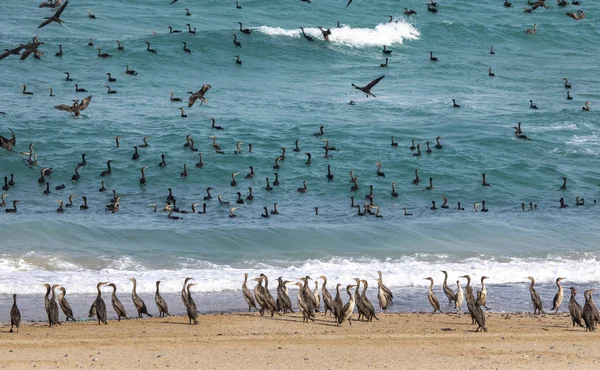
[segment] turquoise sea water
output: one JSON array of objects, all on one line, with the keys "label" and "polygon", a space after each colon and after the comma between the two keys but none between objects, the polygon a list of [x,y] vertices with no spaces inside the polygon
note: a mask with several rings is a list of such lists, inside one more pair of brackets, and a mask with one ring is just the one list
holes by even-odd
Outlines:
[{"label": "turquoise sea water", "polygon": [[[540,8],[531,14],[521,12],[524,0],[507,9],[498,1],[441,1],[438,14],[430,14],[422,1],[354,1],[347,9],[344,1],[286,2],[241,1],[239,10],[232,1],[193,2],[181,0],[171,6],[168,1],[93,2],[72,0],[61,17],[66,23],[36,28],[52,11],[33,2],[0,3],[0,47],[11,48],[39,34],[44,56],[39,60],[10,56],[0,62],[0,131],[6,137],[11,127],[18,137],[15,152],[0,151],[0,177],[15,175],[16,185],[8,191],[7,202],[20,198],[18,214],[0,214],[0,305],[7,308],[10,293],[22,293],[35,306],[44,290],[37,283],[63,283],[75,299],[85,300],[101,279],[115,282],[123,292],[131,288],[126,277],[137,276],[142,294],[151,293],[160,278],[165,293],[177,293],[185,276],[198,279],[204,309],[211,311],[244,309],[239,290],[244,272],[289,278],[326,274],[331,284],[348,282],[354,275],[374,280],[381,269],[387,285],[408,297],[395,310],[427,309],[424,276],[441,281],[440,269],[449,270],[451,282],[459,275],[490,276],[490,298],[499,310],[525,310],[529,301],[523,276],[536,276],[550,303],[555,277],[566,276],[569,283],[592,287],[600,281],[598,216],[600,133],[598,129],[600,39],[597,3],[586,1],[580,6]],[[189,210],[192,203],[204,204],[205,188],[215,188],[205,215],[183,214],[183,221],[169,220],[164,212],[152,213],[149,203],[163,204],[171,187],[180,207]],[[349,202],[352,195],[362,205],[371,184],[374,188],[375,202],[384,218],[358,217]],[[92,103],[79,120],[53,106],[92,95]],[[205,105],[169,102],[169,91],[182,98],[210,83]],[[410,142],[434,144],[439,135],[444,149],[413,158]],[[368,99],[350,84],[364,85],[381,74],[385,76]],[[50,196],[37,181],[40,167],[52,167]],[[199,155],[183,147],[186,135],[191,135],[203,156],[204,169],[194,168]],[[252,186],[255,200],[236,206],[236,219],[227,217],[239,190],[245,199]],[[323,141],[313,135],[322,126],[335,151],[324,159]],[[100,173],[111,158],[114,173],[105,179],[107,192],[99,193]],[[29,169],[22,160],[32,142],[40,165]],[[105,211],[114,190],[121,196],[121,209],[116,215]],[[58,215],[56,200],[65,200],[74,193],[76,207]],[[76,184],[69,181],[83,152],[88,162]],[[519,121],[532,141],[516,140],[512,127]],[[259,214],[276,201],[281,214],[264,220]],[[589,18],[575,22],[564,13],[583,8]],[[140,160],[132,161],[133,147],[149,136],[149,148],[139,148]],[[282,183],[271,192],[264,191],[266,176],[273,182],[276,171]],[[443,195],[449,199],[450,209],[430,210],[432,200],[440,207]],[[112,58],[98,59],[96,48],[86,46],[90,39]],[[354,170],[361,190],[352,193],[349,171]],[[378,66],[384,61],[383,44],[392,49],[387,69]],[[288,150],[278,172],[272,168],[283,147]],[[139,186],[140,168],[147,165],[148,184]],[[325,42],[316,26],[331,28],[330,42]],[[472,206],[485,200],[489,213],[475,213]],[[521,202],[538,204],[538,211],[521,212]],[[569,78],[573,100],[567,100],[562,78]],[[210,136],[214,134],[225,154],[215,154]],[[250,36],[239,32],[237,21],[254,30]],[[513,295],[517,289],[523,299],[507,302],[502,295]],[[90,210],[80,212],[81,196],[87,196]],[[403,7],[416,9],[417,16],[404,17]],[[232,205],[219,205],[215,197],[221,193]],[[301,37],[300,26],[316,40],[312,43]],[[414,169],[420,169],[421,183],[413,186]],[[575,196],[585,197],[585,207],[575,207]],[[232,172],[239,172],[237,187],[230,186]],[[251,165],[257,174],[252,180],[244,179]],[[210,116],[225,130],[211,130]],[[301,153],[292,152],[295,139],[300,139]],[[481,186],[481,173],[486,173],[490,187]],[[135,76],[125,75],[126,64],[139,73]],[[186,22],[197,29],[196,36],[186,32]],[[159,168],[160,155],[165,153],[167,168]],[[386,177],[375,176],[379,160]],[[232,42],[234,32],[243,46],[237,49]],[[567,191],[561,191],[562,176],[568,177]],[[167,25],[185,32],[169,35]],[[113,146],[116,135],[122,136],[120,149]],[[296,191],[306,181],[309,190],[303,194]],[[394,180],[399,198],[389,195]],[[20,94],[24,82],[33,96]],[[335,180],[324,177],[330,164]],[[111,84],[106,80],[107,71],[118,79]],[[178,177],[187,163],[188,179]],[[186,41],[192,54],[184,53],[181,42]],[[243,142],[241,154],[234,154],[237,142]],[[75,93],[75,82],[89,93]],[[184,107],[188,118],[180,118],[178,107]],[[116,50],[116,39],[121,40],[125,51]],[[558,209],[561,196],[570,207]],[[33,308],[28,318],[43,318]],[[431,176],[435,189],[424,190]],[[536,35],[523,32],[537,24]],[[146,40],[158,54],[146,52]],[[397,148],[390,145],[391,135],[400,143]],[[119,93],[108,96],[105,84]],[[64,56],[54,56],[62,42]],[[66,82],[64,72],[69,71],[74,82]],[[304,151],[314,156],[308,167]],[[430,50],[440,61],[429,62]],[[589,100],[591,112],[580,109]],[[530,98],[540,109],[529,109]],[[466,211],[454,210],[460,201]],[[86,17],[88,7],[97,18]],[[462,108],[452,108],[453,97]],[[403,216],[405,206],[414,216]],[[47,96],[51,85],[56,97]],[[237,54],[244,64],[234,63]],[[66,190],[53,190],[64,183]]]}]

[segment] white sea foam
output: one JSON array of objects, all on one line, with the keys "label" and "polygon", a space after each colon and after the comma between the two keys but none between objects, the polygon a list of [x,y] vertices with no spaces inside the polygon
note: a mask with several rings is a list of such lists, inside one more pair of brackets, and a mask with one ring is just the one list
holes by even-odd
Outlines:
[{"label": "white sea foam", "polygon": [[63,284],[70,293],[94,293],[96,281],[110,281],[115,283],[123,290],[130,290],[131,284],[126,278],[136,277],[138,281],[138,290],[141,294],[154,292],[156,280],[162,280],[161,290],[166,293],[178,292],[185,277],[192,277],[199,282],[197,291],[209,292],[235,291],[240,289],[244,273],[248,273],[251,278],[264,273],[272,279],[271,287],[277,286],[275,280],[279,275],[290,281],[310,274],[314,278],[326,274],[332,287],[339,281],[343,284],[350,283],[354,277],[366,278],[374,286],[378,270],[383,271],[385,284],[392,288],[422,286],[428,284],[423,278],[431,276],[439,283],[442,279],[441,268],[449,272],[451,282],[455,281],[459,275],[470,274],[474,279],[478,279],[483,275],[489,276],[489,285],[500,284],[523,283],[525,276],[534,276],[539,283],[551,283],[559,276],[567,276],[570,282],[579,283],[596,282],[600,281],[600,262],[593,256],[585,256],[580,259],[564,259],[557,257],[550,257],[546,259],[536,259],[508,258],[501,261],[494,259],[470,258],[460,262],[451,262],[444,256],[426,256],[424,257],[406,257],[384,261],[365,259],[348,259],[312,260],[296,263],[277,263],[280,267],[264,263],[247,263],[247,268],[211,264],[200,260],[195,265],[188,260],[183,268],[174,270],[149,269],[134,261],[119,265],[124,268],[109,267],[99,270],[84,269],[71,263],[53,262],[50,267],[62,266],[66,268],[57,271],[28,264],[22,260],[0,259],[0,294],[10,294],[17,292],[24,294],[37,294],[43,291],[39,284],[48,282]]},{"label": "white sea foam", "polygon": [[[420,34],[418,30],[412,25],[400,19],[399,21],[379,24],[374,28],[354,28],[345,25],[340,28],[335,28],[331,29],[332,33],[329,37],[331,43],[337,44],[341,44],[353,47],[380,46],[385,45],[400,44],[405,40],[414,40],[419,38]],[[290,30],[277,27],[261,26],[255,30],[265,34],[273,36],[283,36],[297,38],[301,37],[302,33],[300,29],[292,29]],[[322,32],[317,28],[305,28],[305,33],[317,39],[322,39]]]}]

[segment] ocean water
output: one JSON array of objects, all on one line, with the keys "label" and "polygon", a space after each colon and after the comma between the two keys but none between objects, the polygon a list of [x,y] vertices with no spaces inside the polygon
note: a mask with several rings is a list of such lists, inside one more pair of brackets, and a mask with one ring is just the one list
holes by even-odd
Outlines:
[{"label": "ocean water", "polygon": [[[244,273],[290,279],[327,274],[331,291],[337,282],[347,285],[355,275],[375,285],[376,271],[382,270],[385,282],[399,297],[393,311],[428,311],[425,276],[434,276],[439,297],[443,268],[454,282],[459,275],[488,276],[490,307],[503,312],[529,310],[526,276],[534,276],[549,307],[557,276],[568,277],[564,286],[596,287],[600,279],[598,184],[600,87],[598,3],[560,8],[548,1],[551,8],[522,13],[523,1],[508,9],[499,1],[440,1],[439,12],[431,15],[422,1],[354,1],[347,9],[345,1],[284,2],[240,1],[241,10],[231,0],[199,2],[137,1],[119,2],[71,1],[61,17],[65,23],[36,28],[52,11],[33,2],[0,2],[0,47],[11,48],[38,34],[45,54],[40,60],[9,57],[0,62],[0,134],[7,136],[11,127],[18,137],[15,152],[0,151],[0,177],[15,175],[16,185],[8,190],[7,203],[20,198],[17,214],[0,213],[0,311],[8,313],[12,293],[20,293],[25,320],[43,320],[42,283],[64,284],[78,317],[84,317],[99,281],[114,281],[126,297],[132,275],[138,279],[138,291],[151,303],[155,280],[159,280],[175,311],[183,312],[177,293],[185,276],[196,278],[201,312],[226,312],[246,309],[240,291]],[[169,220],[163,212],[153,213],[149,203],[163,204],[171,187],[178,206],[189,210],[192,203],[207,203],[207,215],[181,214],[182,221]],[[362,205],[371,185],[383,218],[359,217],[350,204],[351,195]],[[92,101],[79,120],[53,106],[92,95]],[[208,103],[187,108],[187,93],[209,83]],[[439,135],[444,149],[413,158],[410,142],[434,144]],[[37,181],[40,167],[52,167],[50,196]],[[203,155],[204,169],[194,168],[199,154],[182,147],[189,134]],[[350,84],[364,85],[385,74],[368,99]],[[23,163],[29,143],[33,143],[40,165],[31,169]],[[104,179],[108,192],[99,193],[100,173],[111,158],[114,173]],[[115,190],[121,198],[121,210],[114,215],[104,210]],[[88,162],[76,184],[69,181],[83,152]],[[75,207],[57,215],[58,199],[66,200],[75,194]],[[325,159],[319,125],[336,150]],[[149,148],[139,148],[140,160],[132,161],[133,147],[149,136]],[[255,200],[235,205],[237,191],[247,195],[253,187]],[[282,184],[267,193],[264,178],[273,179],[276,171]],[[564,14],[582,8],[589,18],[576,22]],[[280,214],[263,220],[260,213],[277,202]],[[515,139],[513,128],[519,121],[530,141]],[[282,146],[288,150],[279,170],[272,168]],[[112,58],[98,59],[96,48],[86,46],[90,39]],[[349,171],[354,170],[361,190],[352,193]],[[332,29],[330,43],[323,40],[317,25]],[[440,206],[445,195],[451,209],[430,210],[432,200]],[[488,213],[475,212],[472,205],[485,199]],[[392,49],[387,68],[378,67],[385,59],[383,44]],[[573,100],[567,100],[562,78],[568,76]],[[139,186],[140,168],[147,165],[147,185]],[[213,134],[226,154],[216,154],[211,145]],[[538,204],[537,210],[521,212],[521,202]],[[238,20],[253,31],[249,36],[238,32]],[[90,210],[80,212],[81,196],[87,196]],[[417,16],[403,17],[403,6],[417,10]],[[208,186],[215,188],[212,201],[203,201]],[[413,186],[414,169],[420,169],[421,183]],[[168,91],[184,99],[183,103],[170,102]],[[237,187],[229,186],[233,172],[239,172]],[[381,162],[385,177],[376,176],[376,162]],[[220,194],[232,204],[219,206],[216,196]],[[585,197],[585,206],[575,207],[575,196]],[[481,173],[486,173],[490,187],[481,186]],[[395,181],[398,198],[390,197],[391,183]],[[334,181],[326,180],[327,165],[331,165]],[[197,29],[196,36],[186,32],[186,22]],[[229,208],[236,205],[237,218],[228,218]],[[167,167],[159,169],[160,154],[165,154]],[[21,95],[21,82],[35,95]],[[211,116],[224,130],[211,130]],[[126,65],[138,72],[137,76],[125,75]],[[295,139],[300,139],[301,153],[293,152]],[[232,42],[234,32],[243,46],[237,49]],[[567,190],[561,192],[562,176],[568,177]],[[167,25],[185,31],[169,35]],[[300,26],[316,41],[302,38]],[[243,179],[253,165],[256,177]],[[178,177],[187,163],[188,179]],[[75,93],[75,82],[89,93]],[[307,166],[305,152],[312,153],[312,164]],[[145,51],[147,40],[158,54]],[[242,153],[234,154],[237,142],[242,142]],[[435,189],[424,190],[431,176]],[[537,24],[536,35],[523,32]],[[65,81],[64,71],[70,72],[74,82]],[[296,192],[306,180],[308,192]],[[64,56],[53,56],[62,43]],[[119,93],[108,96],[105,84]],[[561,196],[570,207],[558,208]],[[108,84],[107,71],[118,81]],[[430,50],[440,61],[429,62]],[[589,100],[591,112],[580,109]],[[180,117],[179,107],[184,107],[187,118]],[[530,98],[540,109],[529,109]],[[117,38],[126,50],[116,50]],[[184,40],[192,54],[183,53]],[[122,135],[120,149],[113,141]],[[86,17],[90,7],[96,19]],[[399,147],[389,145],[393,135]],[[465,211],[454,210],[460,201]],[[414,215],[405,218],[403,207]],[[462,107],[452,108],[452,98]]]}]

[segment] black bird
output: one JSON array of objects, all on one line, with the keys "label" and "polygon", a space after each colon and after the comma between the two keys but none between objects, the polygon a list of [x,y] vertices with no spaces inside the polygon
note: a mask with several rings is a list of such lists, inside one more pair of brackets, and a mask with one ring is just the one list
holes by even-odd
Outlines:
[{"label": "black bird", "polygon": [[380,67],[387,67],[388,65],[389,58],[386,58],[385,61],[385,63],[380,64]]},{"label": "black bird", "polygon": [[240,6],[238,1],[236,1],[236,8],[238,9],[242,9],[242,7]]},{"label": "black bird", "polygon": [[116,91],[111,89],[110,86],[106,86],[104,87],[108,88],[107,94],[115,94],[118,92]]},{"label": "black bird", "polygon": [[97,48],[98,52],[97,56],[101,58],[108,58],[112,56],[111,54],[105,53],[101,53],[101,48],[97,47],[99,48]]},{"label": "black bird", "polygon": [[129,66],[126,66],[126,70],[125,73],[131,75],[137,75],[137,72],[134,70],[129,69]]},{"label": "black bird", "polygon": [[172,30],[174,29],[170,26],[168,26],[168,27],[170,31],[169,33],[180,33],[183,31],[179,30]]},{"label": "black bird", "polygon": [[186,24],[188,27],[188,33],[190,33],[196,35],[196,27],[194,27],[193,31],[190,24]]},{"label": "black bird", "polygon": [[79,88],[77,84],[75,84],[75,91],[78,92],[87,92],[87,90],[83,88]]},{"label": "black bird", "polygon": [[65,75],[66,73],[66,77],[65,81],[73,81],[70,77],[70,73],[68,72],[64,72]]},{"label": "black bird", "polygon": [[303,37],[309,41],[309,42],[313,42],[315,40],[310,36],[306,35],[306,34],[303,27],[300,27],[300,28],[302,31]]},{"label": "black bird", "polygon": [[147,51],[152,52],[150,53],[155,54],[157,53],[155,49],[151,49],[150,47],[150,43],[146,41],[145,43],[147,44]]},{"label": "black bird", "polygon": [[112,78],[111,73],[106,73],[106,74],[108,77],[108,81],[111,82],[116,82],[116,78]]},{"label": "black bird", "polygon": [[383,48],[383,52],[382,50],[383,54],[385,54],[389,55],[393,52],[392,51],[391,49],[387,49],[387,48],[384,44]]},{"label": "black bird", "polygon": [[376,97],[370,90],[386,76],[384,75],[375,79],[365,86],[363,87],[356,86],[356,85],[352,83],[352,86],[357,89],[360,90],[365,93],[367,97],[371,96]]},{"label": "black bird", "polygon": [[538,109],[538,108],[537,106],[533,104],[532,100],[530,100],[530,108],[534,109]]},{"label": "black bird", "polygon": [[41,23],[37,28],[41,28],[53,22],[58,22],[56,23],[62,24],[63,22],[59,17],[63,12],[68,4],[68,0],[64,2],[54,14],[52,17],[46,17],[46,20]]},{"label": "black bird", "polygon": [[239,31],[245,34],[251,34],[252,30],[253,31],[252,29],[244,28],[243,29],[242,24],[241,22],[237,22],[239,25],[240,27]]},{"label": "black bird", "polygon": [[139,159],[138,148],[137,146],[134,146],[134,153],[132,157],[132,160],[137,160]]},{"label": "black bird", "polygon": [[495,75],[492,71],[492,70],[491,66],[488,70],[488,76],[493,77],[495,77]]},{"label": "black bird", "polygon": [[461,106],[455,102],[455,99],[452,99],[453,103],[453,107],[456,108],[460,108]]},{"label": "black bird", "polygon": [[182,42],[183,44],[183,48],[184,52],[189,53],[191,53],[191,50],[187,47],[187,43],[186,42]]},{"label": "black bird", "polygon": [[186,16],[191,16],[191,13],[189,9],[187,8],[185,8],[186,12]]},{"label": "black bird", "polygon": [[495,50],[494,52],[493,45],[490,50],[490,54],[493,55],[495,55]]},{"label": "black bird", "polygon": [[56,53],[55,56],[60,57],[64,56],[63,55],[62,46],[62,44],[59,44],[59,52]]},{"label": "black bird", "polygon": [[433,4],[427,4],[428,8],[428,11],[435,14],[436,13],[438,12],[438,8],[437,10],[436,8],[431,5]]},{"label": "black bird", "polygon": [[233,42],[236,47],[242,47],[241,43],[238,41],[237,40],[237,35],[235,34],[233,34],[234,38],[233,37]]},{"label": "black bird", "polygon": [[239,55],[235,55],[236,59],[236,64],[241,65],[242,65],[242,61],[240,59]]},{"label": "black bird", "polygon": [[430,52],[430,61],[438,61],[438,58],[437,57],[433,57],[433,54],[431,50]]},{"label": "black bird", "polygon": [[507,0],[505,0],[504,5],[506,7],[511,7],[513,6],[512,3],[511,3]]}]

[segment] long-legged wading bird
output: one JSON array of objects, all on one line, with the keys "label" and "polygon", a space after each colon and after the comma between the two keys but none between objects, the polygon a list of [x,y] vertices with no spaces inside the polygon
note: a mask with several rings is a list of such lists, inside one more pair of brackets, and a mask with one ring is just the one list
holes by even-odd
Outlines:
[{"label": "long-legged wading bird", "polygon": [[447,271],[443,270],[440,271],[444,274],[443,289],[443,290],[450,303],[451,303],[456,300],[456,296],[453,290],[449,287],[447,283],[448,275]]},{"label": "long-legged wading bird", "polygon": [[434,314],[438,311],[443,314],[443,311],[441,311],[439,301],[435,295],[433,291],[433,286],[434,282],[433,278],[429,277],[423,279],[428,280],[430,281],[430,285],[428,291],[428,298],[429,302],[433,309],[434,309],[432,313]]},{"label": "long-legged wading bird", "polygon": [[338,326],[342,324],[344,321],[348,321],[348,322],[351,327],[351,320],[355,305],[355,299],[352,295],[351,289],[356,286],[352,285],[348,285],[346,289],[347,294],[349,295],[349,299],[347,303],[343,307],[340,312],[337,322]]},{"label": "long-legged wading bird", "polygon": [[157,281],[156,283],[155,302],[157,306],[159,313],[159,318],[163,318],[166,316],[170,316],[169,312],[168,311],[168,306],[166,302],[160,294],[159,289],[160,281]]},{"label": "long-legged wading bird", "polygon": [[459,312],[461,311],[463,302],[464,300],[464,295],[462,287],[460,286],[460,282],[458,279],[456,282],[457,286],[457,290],[455,294],[456,299],[455,300],[455,309]]},{"label": "long-legged wading bird", "polygon": [[557,314],[559,308],[563,301],[564,297],[563,287],[562,287],[560,283],[561,281],[566,279],[567,278],[562,278],[560,277],[556,279],[557,290],[558,289],[556,294],[554,297],[553,302],[553,306],[552,310],[556,312],[554,313]]},{"label": "long-legged wading bird", "polygon": [[526,277],[526,279],[530,280],[531,284],[529,288],[532,302],[534,310],[534,314],[545,313],[543,310],[543,306],[542,301],[539,295],[535,289],[534,287],[535,281],[533,277],[529,276],[530,277]]},{"label": "long-legged wading bird", "polygon": [[17,305],[17,295],[13,293],[13,304],[10,312],[11,324],[10,332],[12,333],[13,331],[13,327],[15,327],[18,333],[18,331],[20,324],[21,320],[21,316],[20,311]]},{"label": "long-legged wading bird", "polygon": [[126,319],[130,319],[127,316],[126,311],[123,305],[116,295],[117,291],[117,286],[114,283],[106,284],[111,287],[112,287],[113,290],[111,294],[111,302],[113,309],[117,315],[118,317],[118,321],[120,321],[122,317]]},{"label": "long-legged wading bird", "polygon": [[582,312],[582,318],[585,323],[586,331],[595,331],[595,321],[593,308],[591,300],[591,294],[592,290],[585,290],[584,293],[585,303]]},{"label": "long-legged wading bird", "polygon": [[298,306],[302,314],[304,323],[307,323],[309,320],[314,322],[314,311],[310,305],[306,301],[303,294],[303,284],[299,282],[295,283],[298,287],[297,298]]},{"label": "long-legged wading bird", "polygon": [[198,323],[197,316],[198,318],[198,313],[196,304],[191,294],[191,287],[197,285],[197,283],[189,283],[186,288],[187,292],[187,302],[186,309],[190,325],[197,325]]},{"label": "long-legged wading bird", "polygon": [[391,291],[387,288],[383,282],[382,277],[382,272],[377,270],[378,276],[377,282],[378,284],[378,297],[379,305],[381,310],[387,310],[391,304],[393,300],[393,295]]},{"label": "long-legged wading bird", "polygon": [[137,286],[137,282],[135,278],[129,278],[127,279],[133,282],[132,294],[132,298],[134,305],[136,308],[138,312],[138,318],[142,318],[143,313],[144,314],[148,316],[152,317],[152,315],[148,313],[147,308],[143,300],[139,296],[136,291]]},{"label": "long-legged wading bird", "polygon": [[333,299],[331,295],[326,286],[327,284],[327,279],[325,275],[318,277],[323,280],[323,282],[321,287],[324,306],[324,316],[328,315],[326,314],[328,310],[331,316],[333,313]]},{"label": "long-legged wading bird", "polygon": [[477,293],[477,299],[474,306],[475,306],[474,315],[476,323],[477,321],[478,327],[475,331],[483,331],[487,332],[486,321],[485,313],[484,312],[481,308],[482,304],[481,303],[481,299],[482,295],[480,290]]},{"label": "long-legged wading bird", "polygon": [[76,321],[73,316],[73,312],[69,303],[66,299],[65,297],[66,293],[66,289],[64,287],[60,287],[58,292],[60,292],[58,296],[59,305],[65,316],[65,322],[67,322],[70,318],[72,321]]},{"label": "long-legged wading bird", "polygon": [[255,310],[259,310],[257,309],[255,300],[247,286],[248,275],[246,272],[244,275],[244,281],[242,285],[242,289],[244,300],[247,302],[248,306],[248,311],[249,313],[253,307]]},{"label": "long-legged wading bird", "polygon": [[571,296],[569,302],[569,309],[572,321],[573,326],[574,328],[577,324],[579,327],[583,327],[582,308],[580,304],[576,300],[576,295],[577,291],[575,287],[571,287]]},{"label": "long-legged wading bird", "polygon": [[358,86],[352,83],[352,85],[354,88],[359,90],[365,93],[367,97],[371,96],[376,97],[370,90],[386,76],[384,75],[375,79],[365,86],[363,87]]},{"label": "long-legged wading bird", "polygon": [[97,318],[99,326],[102,323],[107,324],[107,316],[106,305],[101,295],[101,287],[104,285],[109,284],[106,282],[101,282],[97,284],[97,293],[98,291],[97,297],[93,305]]}]

